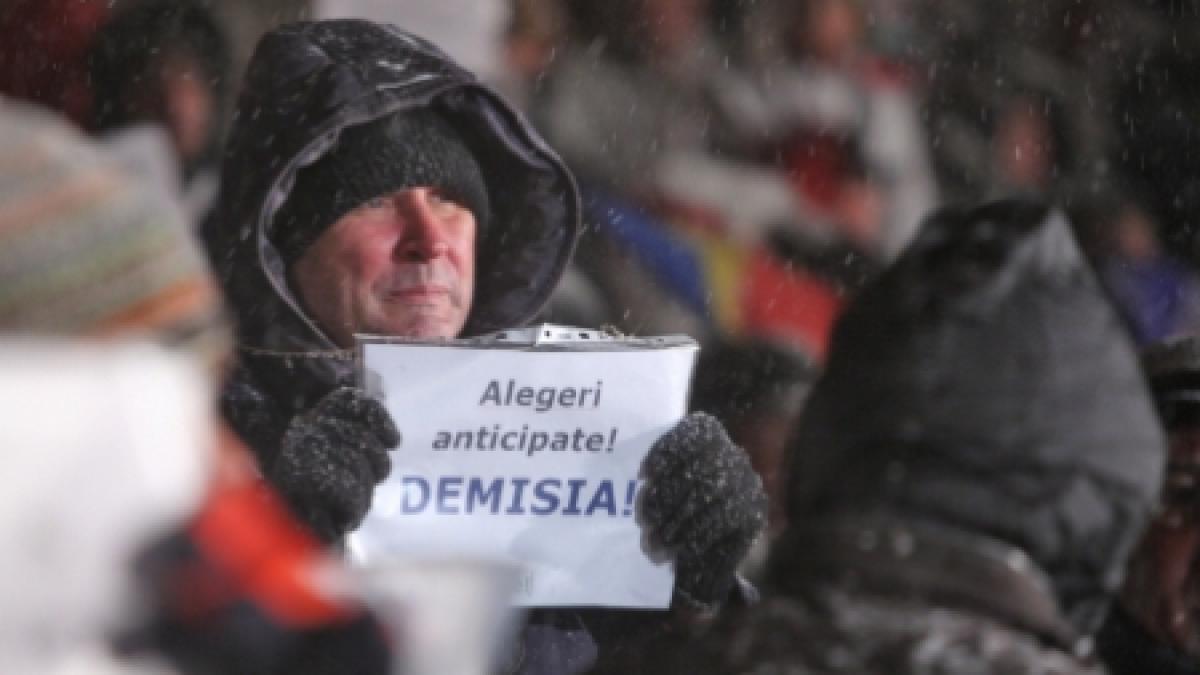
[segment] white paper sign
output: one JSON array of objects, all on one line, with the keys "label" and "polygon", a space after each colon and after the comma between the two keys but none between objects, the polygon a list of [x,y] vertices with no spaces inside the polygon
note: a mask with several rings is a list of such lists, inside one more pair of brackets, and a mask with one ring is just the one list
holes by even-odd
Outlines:
[{"label": "white paper sign", "polygon": [[401,558],[475,557],[519,565],[525,570],[514,604],[527,607],[582,606],[665,608],[669,604],[673,582],[672,564],[648,550],[633,512],[640,485],[638,472],[650,445],[682,418],[697,345],[687,339],[653,346],[647,340],[585,345],[557,343],[533,347],[508,344],[414,343],[362,344],[365,379],[374,380],[403,437],[402,447],[392,453],[392,474],[375,491],[372,510],[348,543],[352,559],[366,564]]}]

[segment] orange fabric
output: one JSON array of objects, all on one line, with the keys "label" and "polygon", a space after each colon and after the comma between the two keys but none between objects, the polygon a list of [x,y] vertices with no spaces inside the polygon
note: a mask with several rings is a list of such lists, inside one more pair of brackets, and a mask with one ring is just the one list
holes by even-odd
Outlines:
[{"label": "orange fabric", "polygon": [[825,359],[832,327],[845,302],[832,286],[806,272],[787,265],[765,252],[758,252],[750,261],[745,274],[742,301],[743,333],[778,339],[799,347],[820,363]]},{"label": "orange fabric", "polygon": [[213,281],[205,276],[190,278],[180,282],[160,293],[108,318],[96,327],[92,334],[102,337],[135,329],[144,331],[150,328],[165,325],[184,317],[207,314],[220,303],[218,292]]},{"label": "orange fabric", "polygon": [[250,598],[282,624],[298,629],[312,628],[348,619],[357,613],[356,609],[331,597],[316,584],[315,575],[322,567],[334,564],[315,539],[298,525],[276,495],[256,476],[240,441],[223,428],[218,471],[212,493],[190,528],[192,539],[205,556],[232,580],[242,596]]}]

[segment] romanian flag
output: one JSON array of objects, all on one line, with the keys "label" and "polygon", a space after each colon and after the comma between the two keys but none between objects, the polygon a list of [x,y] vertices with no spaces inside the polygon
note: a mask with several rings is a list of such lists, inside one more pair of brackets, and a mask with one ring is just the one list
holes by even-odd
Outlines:
[{"label": "romanian flag", "polygon": [[611,239],[641,262],[659,284],[725,336],[733,338],[761,338],[795,346],[817,362],[824,360],[831,328],[845,301],[838,287],[812,272],[781,259],[762,246],[746,248],[711,227],[699,226],[685,218],[663,218],[627,201],[596,190],[587,190],[585,203],[590,219],[600,234]]}]

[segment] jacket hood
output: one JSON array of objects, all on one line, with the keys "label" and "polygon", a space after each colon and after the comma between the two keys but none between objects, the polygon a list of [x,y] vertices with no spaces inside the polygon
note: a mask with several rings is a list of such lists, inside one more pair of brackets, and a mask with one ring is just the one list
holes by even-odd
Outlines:
[{"label": "jacket hood", "polygon": [[837,513],[887,512],[987,536],[1019,547],[1051,576],[1063,612],[1082,635],[1090,634],[1120,582],[1126,559],[1155,503],[1163,472],[1164,442],[1132,344],[1078,250],[1065,217],[1033,202],[999,202],[968,210],[947,209],[932,216],[903,257],[862,293],[836,326],[828,367],[815,387],[792,444],[788,502],[790,522],[802,524]]},{"label": "jacket hood", "polygon": [[571,256],[579,229],[578,195],[574,180],[559,158],[515,111],[432,44],[394,27],[358,19],[294,23],[269,32],[259,43],[249,65],[224,156],[217,211],[207,234],[212,256],[239,322],[239,343],[244,355],[299,359],[328,386],[347,377],[352,368],[345,356],[308,316],[289,287],[282,259],[271,238],[274,215],[290,194],[298,169],[315,162],[332,148],[344,129],[419,106],[434,106],[461,133],[483,168],[492,207],[491,225],[477,249],[475,297],[464,335],[476,335],[529,322],[547,300]]}]

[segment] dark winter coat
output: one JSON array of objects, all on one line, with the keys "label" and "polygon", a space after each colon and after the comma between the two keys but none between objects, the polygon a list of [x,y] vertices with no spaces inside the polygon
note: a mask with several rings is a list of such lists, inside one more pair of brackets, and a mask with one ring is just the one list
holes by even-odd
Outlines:
[{"label": "dark winter coat", "polygon": [[1121,582],[1126,561],[1156,503],[1166,449],[1131,342],[1083,260],[1063,216],[1036,204],[1006,202],[968,210],[946,210],[931,218],[897,263],[865,289],[838,323],[827,367],[812,393],[788,452],[788,527],[772,548],[763,603],[700,642],[693,666],[656,672],[772,675],[854,673],[861,675],[1074,675],[1100,671],[1087,658],[1091,637]]},{"label": "dark winter coat", "polygon": [[1097,650],[1112,675],[1141,675],[1149,673],[1156,675],[1200,675],[1200,664],[1173,648],[1159,641],[1137,623],[1136,619],[1118,605],[1110,614],[1097,638]]},{"label": "dark winter coat", "polygon": [[577,191],[565,166],[518,114],[430,43],[396,29],[356,19],[287,25],[264,36],[251,60],[227,145],[217,211],[206,232],[212,256],[238,321],[238,366],[224,399],[225,413],[266,465],[273,459],[285,424],[338,386],[354,384],[353,353],[339,349],[305,312],[289,286],[280,253],[270,239],[273,216],[287,198],[298,169],[321,158],[345,128],[417,106],[435,106],[464,135],[487,177],[492,213],[486,234],[479,243],[475,297],[464,335],[476,335],[529,322],[547,300],[570,257],[580,227]]},{"label": "dark winter coat", "polygon": [[[353,353],[338,348],[302,308],[287,279],[280,253],[272,242],[273,216],[288,196],[298,170],[323,156],[346,128],[418,106],[434,106],[463,135],[485,174],[491,207],[489,226],[477,246],[475,297],[464,335],[477,335],[530,322],[548,298],[571,255],[580,226],[577,190],[565,166],[518,114],[430,43],[392,27],[356,20],[293,24],[270,32],[258,45],[249,67],[227,145],[217,210],[206,231],[210,252],[238,321],[238,362],[221,404],[225,415],[266,467],[275,458],[286,424],[337,387],[355,384]],[[595,657],[596,643],[577,617],[567,615],[528,630],[518,655],[523,673],[571,673],[586,667]]]},{"label": "dark winter coat", "polygon": [[1049,594],[1049,580],[1020,550],[988,538],[961,534],[933,526],[920,526],[883,519],[855,519],[828,523],[802,532],[792,529],[776,564],[785,559],[787,570],[772,570],[781,585],[769,589],[768,599],[740,614],[730,615],[707,637],[688,649],[684,665],[672,665],[644,671],[668,674],[723,675],[1098,675],[1104,671],[1095,662],[1074,657],[1070,650],[1075,636]]},{"label": "dark winter coat", "polygon": [[1096,631],[1123,577],[1126,561],[1157,501],[1164,469],[1165,443],[1131,340],[1079,251],[1065,217],[1032,202],[998,202],[971,210],[947,209],[932,217],[900,259],[858,297],[836,326],[829,362],[809,401],[790,453],[788,521],[801,524],[844,512],[884,512],[932,520],[965,532],[985,534],[1025,551],[1048,575],[1062,611],[1082,635]]}]

